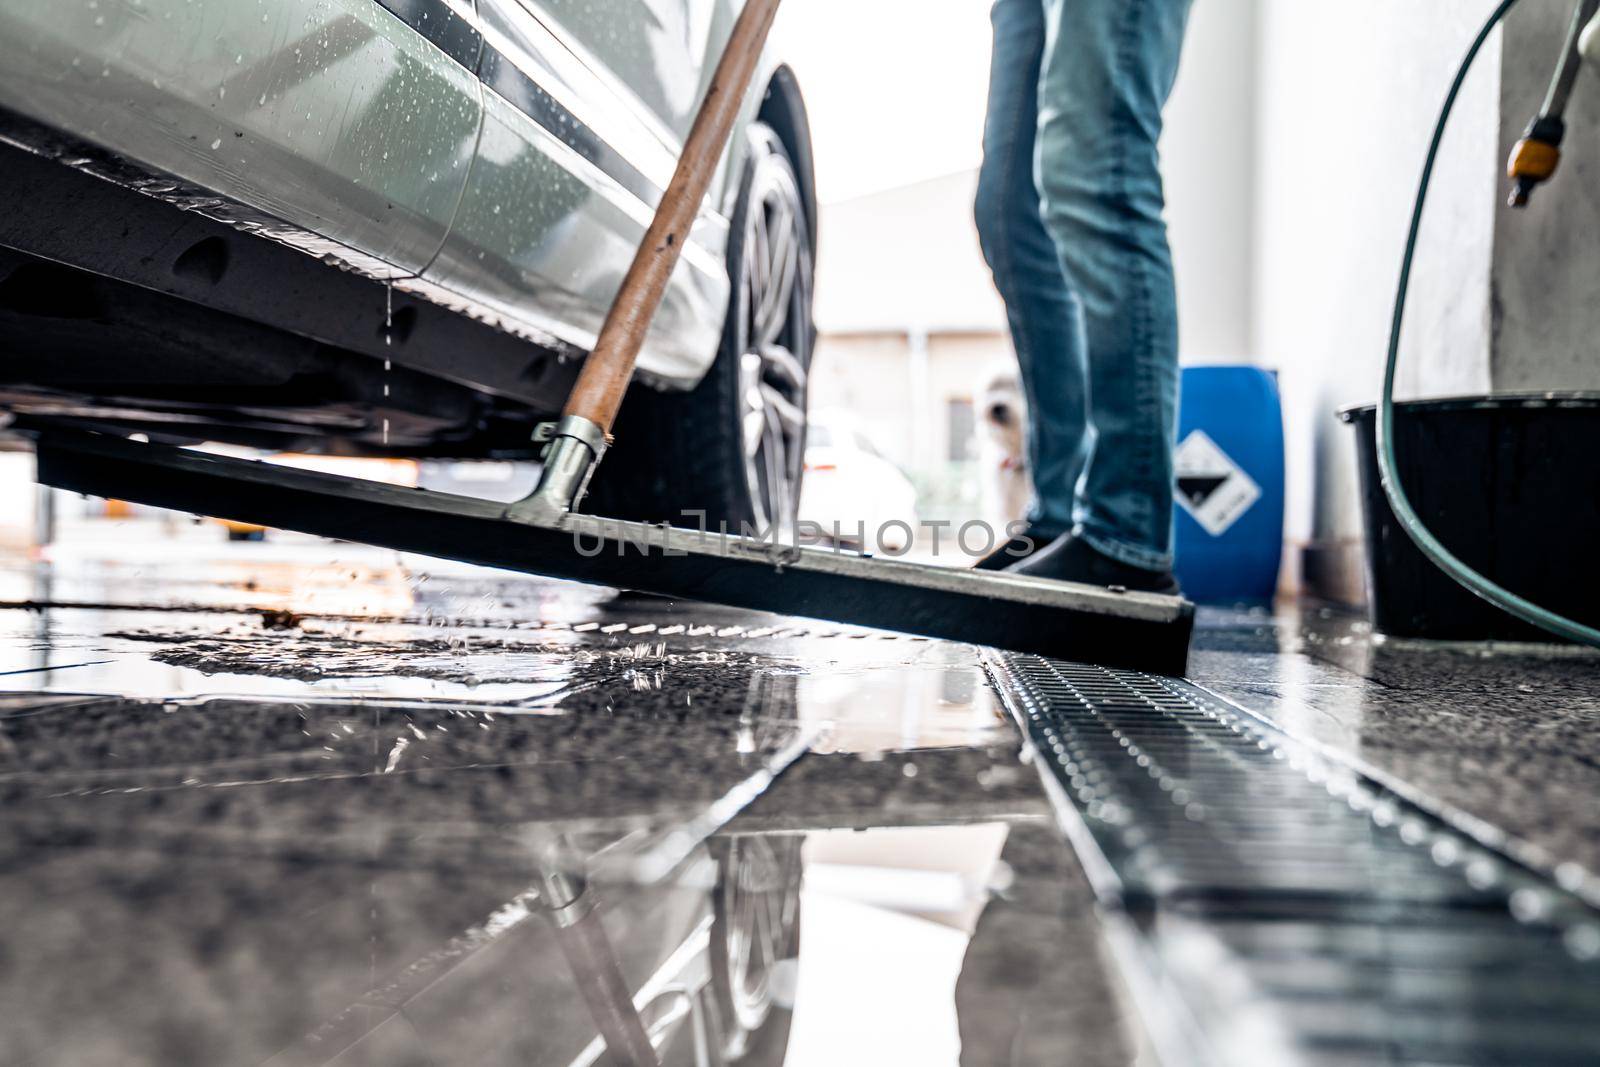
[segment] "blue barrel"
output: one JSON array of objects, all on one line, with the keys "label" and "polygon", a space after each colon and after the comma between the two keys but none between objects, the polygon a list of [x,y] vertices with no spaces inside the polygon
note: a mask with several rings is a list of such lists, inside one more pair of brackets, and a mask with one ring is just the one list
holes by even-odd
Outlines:
[{"label": "blue barrel", "polygon": [[1201,366],[1184,368],[1176,453],[1175,571],[1186,595],[1199,603],[1268,604],[1275,595],[1283,546],[1285,465],[1281,402],[1275,373],[1252,366]]}]

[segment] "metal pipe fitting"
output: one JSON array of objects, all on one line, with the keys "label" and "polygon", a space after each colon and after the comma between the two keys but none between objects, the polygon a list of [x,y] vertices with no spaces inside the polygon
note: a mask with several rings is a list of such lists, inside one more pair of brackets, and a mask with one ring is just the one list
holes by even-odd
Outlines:
[{"label": "metal pipe fitting", "polygon": [[507,512],[507,518],[551,525],[578,506],[586,492],[591,477],[609,444],[605,431],[594,422],[581,416],[565,415],[554,425],[544,457],[544,467],[537,487],[531,495],[511,506]]}]

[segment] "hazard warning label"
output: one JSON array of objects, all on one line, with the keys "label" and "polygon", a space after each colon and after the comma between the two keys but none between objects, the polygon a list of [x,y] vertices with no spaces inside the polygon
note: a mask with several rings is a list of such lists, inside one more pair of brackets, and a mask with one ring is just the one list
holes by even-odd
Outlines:
[{"label": "hazard warning label", "polygon": [[1262,495],[1259,485],[1203,431],[1193,430],[1178,446],[1175,452],[1176,484],[1175,499],[1211,536],[1220,536],[1236,523]]}]

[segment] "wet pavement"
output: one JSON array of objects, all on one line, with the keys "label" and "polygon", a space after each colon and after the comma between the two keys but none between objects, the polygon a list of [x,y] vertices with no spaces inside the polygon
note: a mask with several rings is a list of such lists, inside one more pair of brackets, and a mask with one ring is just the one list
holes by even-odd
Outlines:
[{"label": "wet pavement", "polygon": [[[1375,641],[1356,618],[1330,612],[1204,613],[1188,684],[1000,660],[966,646],[658,600],[310,541],[228,548],[193,538],[176,547],[90,545],[0,570],[0,1061],[31,1064],[790,1063],[1123,1064],[1165,1062],[1581,1062],[1600,1040],[1591,1012],[1600,937],[1592,870],[1600,870],[1600,659],[1566,650],[1421,648]],[[1467,1008],[1500,998],[1509,960],[1554,1013],[1544,1045],[1494,1043],[1495,1026],[1466,1027]],[[1319,901],[1260,897],[1264,861],[1278,882],[1317,888]],[[1042,722],[1105,765],[1065,768]],[[1260,913],[1216,915],[1218,886]],[[1019,693],[1057,701],[1031,721]],[[1396,1019],[1435,1018],[1426,1042]],[[1497,873],[1492,892],[1473,880],[1485,862]],[[1413,923],[1419,898],[1447,908]]]},{"label": "wet pavement", "polygon": [[1582,872],[1600,872],[1600,717],[1600,656],[1590,650],[1550,646],[1443,644],[1375,639],[1364,619],[1323,607],[1268,618],[1236,613],[1210,613],[1191,660],[1189,679],[1279,724],[1296,736],[1325,745],[1440,809],[1483,822],[1477,829],[1487,836],[1509,835],[1503,845],[1550,871],[1564,863],[1567,880],[1582,880]]}]

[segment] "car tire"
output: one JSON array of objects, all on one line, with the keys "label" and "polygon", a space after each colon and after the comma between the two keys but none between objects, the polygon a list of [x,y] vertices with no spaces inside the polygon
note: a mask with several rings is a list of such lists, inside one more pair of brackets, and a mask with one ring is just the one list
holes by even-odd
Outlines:
[{"label": "car tire", "polygon": [[804,197],[784,144],[771,128],[756,122],[747,129],[748,145],[727,255],[732,289],[718,357],[697,387],[684,393],[633,387],[619,413],[614,444],[598,468],[582,510],[596,515],[693,527],[785,534],[794,528],[804,467],[807,391],[815,332],[812,315],[813,260]]}]

